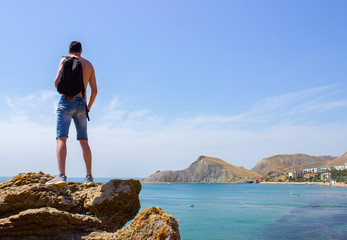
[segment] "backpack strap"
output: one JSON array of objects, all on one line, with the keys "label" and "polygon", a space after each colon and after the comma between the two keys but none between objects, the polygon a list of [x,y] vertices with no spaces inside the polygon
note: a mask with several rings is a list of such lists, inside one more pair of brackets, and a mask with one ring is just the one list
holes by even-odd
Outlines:
[{"label": "backpack strap", "polygon": [[63,58],[65,62],[67,60],[72,57],[70,56],[62,56],[62,60]]}]

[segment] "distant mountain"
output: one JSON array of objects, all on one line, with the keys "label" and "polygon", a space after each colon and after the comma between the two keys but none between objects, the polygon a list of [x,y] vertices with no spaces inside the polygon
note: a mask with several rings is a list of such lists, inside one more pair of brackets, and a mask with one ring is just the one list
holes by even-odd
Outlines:
[{"label": "distant mountain", "polygon": [[343,164],[347,163],[347,152],[346,152],[339,157],[335,159],[329,163],[329,166],[336,166],[345,165]]},{"label": "distant mountain", "polygon": [[326,166],[330,163],[330,161],[321,157],[317,157],[304,154],[286,154],[282,155],[278,155],[270,157],[265,158],[259,161],[252,169],[254,171],[263,174],[276,173],[280,174],[282,173],[286,173],[294,171],[301,171],[305,168],[317,167]]},{"label": "distant mountain", "polygon": [[204,156],[199,156],[197,160],[192,163],[188,168],[182,170],[174,171],[168,170],[162,171],[158,171],[145,178],[140,181],[146,183],[165,183],[169,182],[176,183],[228,183],[248,181],[260,178],[262,176],[255,172],[234,165],[217,158],[210,157]]},{"label": "distant mountain", "polygon": [[317,156],[317,157],[325,159],[331,161],[337,158],[337,156],[325,155],[321,156]]}]

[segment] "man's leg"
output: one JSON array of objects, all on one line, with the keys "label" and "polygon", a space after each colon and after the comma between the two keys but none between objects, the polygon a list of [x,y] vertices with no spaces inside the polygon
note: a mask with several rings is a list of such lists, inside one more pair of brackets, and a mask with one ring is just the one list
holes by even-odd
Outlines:
[{"label": "man's leg", "polygon": [[47,185],[59,185],[63,186],[66,185],[66,180],[67,178],[65,174],[65,167],[67,152],[66,142],[67,140],[71,118],[68,111],[71,110],[71,104],[68,103],[63,96],[58,104],[57,113],[57,127],[56,131],[57,135],[57,149],[56,149],[58,168],[59,174],[51,180],[44,183]]},{"label": "man's leg", "polygon": [[93,184],[92,169],[92,156],[88,141],[87,126],[86,104],[84,98],[83,100],[79,99],[79,106],[78,110],[74,116],[75,117],[73,117],[76,129],[77,135],[77,140],[79,140],[83,153],[83,157],[85,162],[87,175],[85,180],[84,185],[86,184],[88,186],[92,184]]},{"label": "man's leg", "polygon": [[85,161],[86,169],[88,175],[92,175],[92,157],[91,150],[88,143],[88,140],[79,140],[82,148],[84,161]]},{"label": "man's leg", "polygon": [[59,175],[58,175],[49,181],[48,181],[44,184],[48,185],[52,185],[65,186],[66,184],[66,180],[67,178],[65,174],[65,165],[67,153],[67,149],[66,145],[67,137],[58,137],[57,140],[57,158]]},{"label": "man's leg", "polygon": [[65,174],[65,168],[67,152],[67,147],[66,145],[67,137],[61,137],[57,138],[57,158],[59,174]]}]

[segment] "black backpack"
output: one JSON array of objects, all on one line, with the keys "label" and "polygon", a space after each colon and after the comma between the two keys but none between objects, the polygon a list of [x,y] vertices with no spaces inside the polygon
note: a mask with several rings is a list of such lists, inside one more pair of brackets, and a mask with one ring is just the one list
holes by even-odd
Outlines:
[{"label": "black backpack", "polygon": [[57,91],[62,94],[66,96],[74,96],[81,92],[82,92],[82,95],[85,99],[85,90],[83,81],[82,64],[77,57],[64,57],[68,59],[63,63],[62,71],[58,84]]},{"label": "black backpack", "polygon": [[[62,72],[58,83],[57,90],[60,93],[65,95],[66,96],[74,96],[81,92],[84,99],[85,97],[85,89],[83,81],[82,63],[80,62],[78,58],[74,57],[64,57],[62,58],[66,58],[65,62],[63,63]],[[85,106],[86,110],[86,113],[88,121],[90,120],[88,113],[87,105]]]}]

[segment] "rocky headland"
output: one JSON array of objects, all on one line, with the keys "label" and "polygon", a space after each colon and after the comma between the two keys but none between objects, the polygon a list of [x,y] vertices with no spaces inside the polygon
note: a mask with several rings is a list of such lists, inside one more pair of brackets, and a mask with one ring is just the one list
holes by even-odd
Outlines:
[{"label": "rocky headland", "polygon": [[142,186],[138,180],[112,180],[105,184],[100,183],[87,187],[80,183],[70,182],[64,187],[44,185],[49,180],[53,177],[41,172],[39,173],[25,173],[17,175],[10,180],[0,183],[0,239],[9,240],[16,239],[53,239],[63,239],[67,240],[84,239],[173,239],[180,239],[178,221],[171,215],[156,207],[145,209],[131,223],[124,227],[127,222],[136,216],[140,208],[139,194]]},{"label": "rocky headland", "polygon": [[162,171],[158,171],[143,179],[141,179],[141,182],[146,183],[232,183],[248,181],[252,181],[261,177],[261,174],[234,165],[217,158],[210,157],[204,156],[199,156],[197,160],[192,163],[188,168],[181,170],[176,171],[168,170]]},{"label": "rocky headland", "polygon": [[277,155],[265,158],[259,161],[252,169],[254,171],[265,175],[273,173],[282,174],[294,171],[301,171],[306,168],[319,167],[323,166],[327,166],[331,161],[322,157],[317,157],[304,154],[284,154],[282,155]]}]

